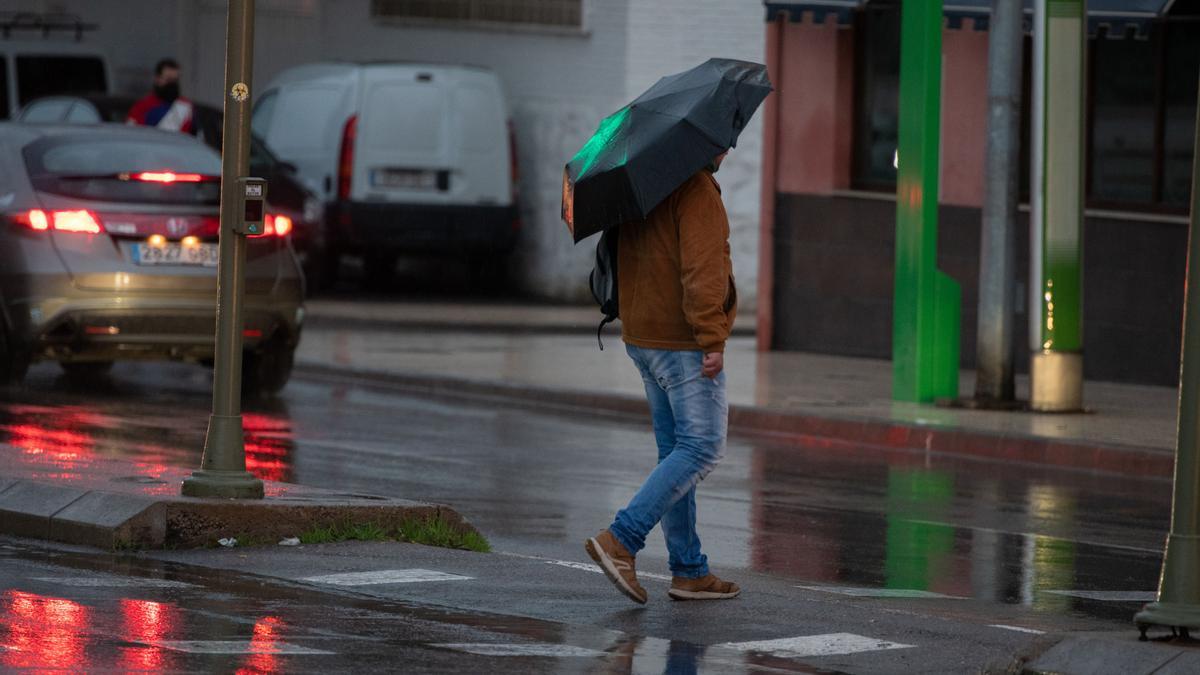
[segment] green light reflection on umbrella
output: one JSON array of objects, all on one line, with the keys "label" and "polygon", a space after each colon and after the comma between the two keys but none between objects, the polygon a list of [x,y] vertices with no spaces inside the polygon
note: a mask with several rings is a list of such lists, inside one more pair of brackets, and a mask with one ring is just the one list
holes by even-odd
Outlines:
[{"label": "green light reflection on umbrella", "polygon": [[630,112],[630,108],[626,107],[603,120],[594,134],[571,160],[572,163],[582,161],[583,165],[578,174],[576,180],[583,177],[596,162],[603,153],[622,127]]}]

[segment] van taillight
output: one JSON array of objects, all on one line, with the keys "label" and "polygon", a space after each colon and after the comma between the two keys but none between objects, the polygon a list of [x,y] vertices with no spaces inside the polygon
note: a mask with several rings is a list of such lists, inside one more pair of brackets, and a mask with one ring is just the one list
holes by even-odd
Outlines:
[{"label": "van taillight", "polygon": [[36,231],[46,231],[52,229],[56,231],[92,234],[98,234],[103,231],[98,218],[88,210],[62,210],[46,211],[39,209],[34,209],[16,214],[14,218],[17,223]]},{"label": "van taillight", "polygon": [[356,136],[357,116],[353,114],[345,123],[339,157],[338,186],[338,200],[349,200],[351,191],[351,182],[353,173],[354,145]]},{"label": "van taillight", "polygon": [[511,188],[511,195],[515,205],[518,198],[519,168],[515,127],[511,118],[508,122],[508,129],[510,149],[510,166]]}]

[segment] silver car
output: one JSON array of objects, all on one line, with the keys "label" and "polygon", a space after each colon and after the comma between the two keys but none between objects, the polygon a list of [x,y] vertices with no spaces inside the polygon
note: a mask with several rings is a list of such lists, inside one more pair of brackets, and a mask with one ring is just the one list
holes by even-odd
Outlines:
[{"label": "silver car", "polygon": [[[51,126],[0,124],[0,383],[20,381],[30,361],[55,360],[71,377],[103,375],[119,359],[167,359],[211,363],[214,348],[220,155],[189,136],[127,125]],[[286,215],[268,214],[266,235],[249,239],[245,269],[244,336],[244,380],[247,390],[272,393],[282,388],[289,378],[303,318],[303,279],[288,238],[293,225]]]}]

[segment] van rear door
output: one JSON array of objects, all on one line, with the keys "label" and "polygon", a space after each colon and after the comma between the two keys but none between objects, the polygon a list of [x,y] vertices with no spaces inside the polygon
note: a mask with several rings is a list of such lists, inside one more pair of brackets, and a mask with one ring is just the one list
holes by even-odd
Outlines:
[{"label": "van rear door", "polygon": [[363,79],[364,93],[358,129],[351,194],[355,201],[431,204],[487,204],[506,205],[510,203],[505,109],[497,87],[492,91],[473,71],[457,68],[383,65],[366,68]]}]

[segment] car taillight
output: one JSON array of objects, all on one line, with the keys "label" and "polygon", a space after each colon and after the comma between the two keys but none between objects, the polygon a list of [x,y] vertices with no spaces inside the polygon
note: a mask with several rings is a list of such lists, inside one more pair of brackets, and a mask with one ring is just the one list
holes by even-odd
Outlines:
[{"label": "car taillight", "polygon": [[348,200],[350,196],[353,171],[354,147],[356,137],[357,115],[352,115],[345,123],[339,157],[338,184],[338,200]]},{"label": "car taillight", "polygon": [[90,234],[98,234],[104,231],[97,217],[87,210],[58,210],[46,211],[39,209],[35,209],[16,214],[15,219],[17,223],[24,225],[35,231],[46,231],[52,229],[57,231]]},{"label": "car taillight", "polygon": [[256,238],[272,236],[285,237],[289,235],[293,229],[293,222],[291,218],[285,215],[267,214],[264,219],[264,232],[260,235],[251,235],[250,238]]},{"label": "car taillight", "polygon": [[172,183],[178,182],[195,183],[204,181],[206,177],[200,174],[190,173],[176,173],[168,171],[160,172],[142,172],[130,175],[135,180],[147,182]]}]

